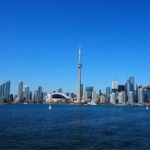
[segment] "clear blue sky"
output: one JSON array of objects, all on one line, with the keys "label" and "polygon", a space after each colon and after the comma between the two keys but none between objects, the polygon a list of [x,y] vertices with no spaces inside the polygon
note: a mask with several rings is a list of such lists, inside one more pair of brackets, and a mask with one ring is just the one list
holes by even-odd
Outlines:
[{"label": "clear blue sky", "polygon": [[144,85],[150,84],[149,58],[150,58],[150,0],[0,0],[0,57],[0,85],[9,79],[11,82],[11,92],[15,94],[17,91],[18,80],[22,80],[24,84],[29,86],[31,90],[35,90],[39,85],[43,86],[43,90],[48,92],[49,91],[56,90],[61,87],[67,92],[69,91],[76,92],[77,84],[77,67],[78,51],[79,45],[81,45],[82,53],[82,61],[83,65],[82,72],[82,82],[85,88],[87,86],[93,86],[98,93],[99,89],[105,90],[106,86],[111,86],[111,82],[115,78],[123,85],[132,74],[135,78],[135,82]]}]

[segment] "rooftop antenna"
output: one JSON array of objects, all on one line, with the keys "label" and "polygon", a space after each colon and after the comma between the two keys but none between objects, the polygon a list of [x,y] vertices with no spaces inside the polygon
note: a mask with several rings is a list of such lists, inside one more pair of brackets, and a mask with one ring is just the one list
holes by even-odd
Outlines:
[{"label": "rooftop antenna", "polygon": [[79,63],[81,63],[81,45],[79,45]]}]

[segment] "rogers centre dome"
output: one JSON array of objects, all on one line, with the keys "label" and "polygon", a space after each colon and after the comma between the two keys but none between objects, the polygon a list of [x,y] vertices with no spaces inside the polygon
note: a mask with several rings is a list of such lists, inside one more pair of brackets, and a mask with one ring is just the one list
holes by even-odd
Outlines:
[{"label": "rogers centre dome", "polygon": [[46,102],[47,103],[51,102],[54,103],[70,103],[71,101],[69,97],[62,93],[51,93],[47,95],[44,99]]}]

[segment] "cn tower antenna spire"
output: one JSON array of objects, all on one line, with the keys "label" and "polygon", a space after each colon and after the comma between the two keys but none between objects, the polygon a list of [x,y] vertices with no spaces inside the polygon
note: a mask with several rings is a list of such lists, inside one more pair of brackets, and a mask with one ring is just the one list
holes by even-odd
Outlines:
[{"label": "cn tower antenna spire", "polygon": [[81,47],[79,45],[79,63],[81,63]]}]

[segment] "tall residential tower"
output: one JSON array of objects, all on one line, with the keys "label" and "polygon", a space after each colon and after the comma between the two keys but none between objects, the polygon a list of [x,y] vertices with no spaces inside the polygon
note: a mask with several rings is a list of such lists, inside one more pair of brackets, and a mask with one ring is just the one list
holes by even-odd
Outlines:
[{"label": "tall residential tower", "polygon": [[81,49],[79,48],[78,62],[77,66],[78,68],[78,84],[77,97],[77,102],[80,103],[81,103],[81,70],[82,66],[81,59]]},{"label": "tall residential tower", "polygon": [[22,98],[23,87],[23,83],[24,82],[20,81],[18,83],[18,97],[20,101]]}]

